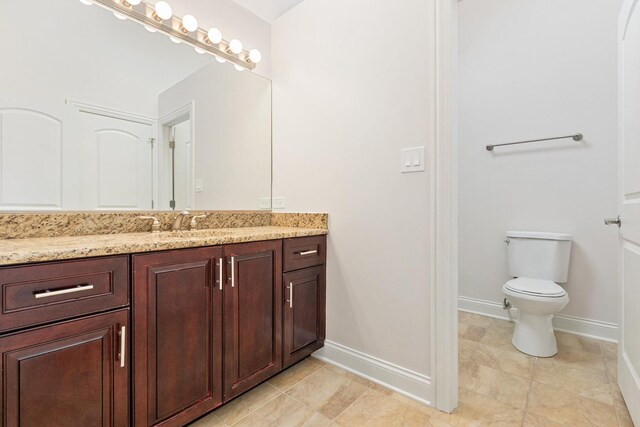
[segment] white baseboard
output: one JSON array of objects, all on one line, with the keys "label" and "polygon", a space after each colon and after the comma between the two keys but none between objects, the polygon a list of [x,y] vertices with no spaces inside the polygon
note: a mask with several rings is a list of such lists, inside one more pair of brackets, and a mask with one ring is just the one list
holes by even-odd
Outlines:
[{"label": "white baseboard", "polygon": [[433,396],[431,378],[363,353],[330,341],[325,341],[325,346],[312,355],[316,358],[346,370],[422,403],[429,406],[433,406]]},{"label": "white baseboard", "polygon": [[[555,330],[567,332],[583,336],[611,342],[617,342],[618,338],[618,328],[617,324],[609,323],[560,314],[556,314],[553,319],[553,325]],[[484,300],[459,296],[458,301],[459,310],[507,320],[515,320],[517,316],[517,309],[504,310],[502,304]]]}]

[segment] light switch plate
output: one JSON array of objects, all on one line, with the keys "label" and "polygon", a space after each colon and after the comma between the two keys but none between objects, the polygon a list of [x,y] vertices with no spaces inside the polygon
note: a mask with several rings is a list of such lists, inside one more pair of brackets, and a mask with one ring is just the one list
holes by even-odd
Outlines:
[{"label": "light switch plate", "polygon": [[421,147],[417,147],[404,149],[401,150],[401,173],[420,172],[425,171],[425,165],[426,161],[425,156],[425,146]]},{"label": "light switch plate", "polygon": [[281,210],[285,208],[285,201],[284,197],[273,197],[272,202],[272,209],[275,210]]},{"label": "light switch plate", "polygon": [[196,178],[195,183],[195,192],[198,193],[203,192],[204,180],[201,178]]},{"label": "light switch plate", "polygon": [[270,197],[264,197],[259,199],[259,209],[264,210],[269,210],[271,207],[271,201]]}]

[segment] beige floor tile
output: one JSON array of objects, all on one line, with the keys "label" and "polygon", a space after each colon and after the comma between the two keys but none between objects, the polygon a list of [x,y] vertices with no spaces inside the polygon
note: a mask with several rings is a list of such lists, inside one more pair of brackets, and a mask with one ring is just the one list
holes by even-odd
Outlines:
[{"label": "beige floor tile", "polygon": [[[497,348],[514,349],[512,342],[513,334],[513,328],[506,326],[493,326],[488,328],[483,336],[480,340],[480,343],[489,346]],[[496,322],[502,322],[501,320]]]},{"label": "beige floor tile", "polygon": [[569,392],[573,392],[582,396],[591,398],[610,405],[613,404],[612,396],[608,379],[606,375],[603,371],[595,370],[590,371],[552,364],[547,364],[538,362],[535,368],[534,381],[543,384],[563,389]]},{"label": "beige floor tile", "polygon": [[605,367],[604,360],[601,354],[591,353],[570,347],[559,347],[558,353],[554,356],[549,358],[538,358],[538,364],[542,366],[554,365],[559,367],[574,368],[582,369],[586,370],[605,371]]},{"label": "beige floor tile", "polygon": [[458,362],[459,368],[464,367],[471,358],[478,347],[478,343],[473,341],[467,340],[463,338],[460,338],[458,344]]},{"label": "beige floor tile", "polygon": [[459,381],[460,387],[492,398],[519,409],[525,409],[530,385],[530,380],[526,378],[510,374],[482,365],[472,360],[460,372]]},{"label": "beige floor tile", "polygon": [[618,373],[617,360],[605,359],[605,371],[608,377],[610,382],[615,383],[617,383],[618,379]]},{"label": "beige floor tile", "polygon": [[462,311],[458,312],[459,323],[466,323],[470,325],[474,325],[480,327],[485,328],[489,327],[492,323],[493,319],[489,317]]},{"label": "beige floor tile", "polygon": [[342,376],[352,381],[363,385],[368,388],[374,386],[374,383],[364,378],[357,375],[351,373],[345,370],[335,366],[327,364],[325,367],[326,370],[336,375]]},{"label": "beige floor tile", "polygon": [[616,409],[617,414],[620,427],[634,427],[634,424],[628,411],[629,410],[620,410]]},{"label": "beige floor tile", "polygon": [[490,328],[498,328],[510,330],[512,332],[514,331],[515,327],[515,321],[511,320],[505,320],[501,319],[493,318],[491,323]]},{"label": "beige floor tile", "polygon": [[215,415],[222,421],[228,425],[232,425],[236,422],[245,417],[255,410],[261,407],[279,395],[282,392],[268,383],[263,384],[246,393],[216,410]]},{"label": "beige floor tile", "polygon": [[269,380],[269,383],[274,386],[283,391],[287,390],[308,376],[325,366],[325,363],[317,359],[311,357],[302,361],[291,367]]},{"label": "beige floor tile", "polygon": [[617,384],[612,384],[611,389],[614,405],[618,418],[621,427],[632,427],[634,426],[632,421],[627,407],[623,397]]},{"label": "beige floor tile", "polygon": [[436,419],[435,420],[433,416],[428,422],[426,426],[427,427],[453,427],[452,425],[447,423],[444,421]]},{"label": "beige floor tile", "polygon": [[437,411],[434,408],[427,406],[423,403],[400,394],[383,386],[377,384],[373,384],[372,389],[388,397],[399,401],[406,405],[411,406],[420,411],[428,414],[432,414]]},{"label": "beige floor tile", "polygon": [[191,427],[226,427],[226,424],[219,419],[216,415],[212,413],[204,417],[189,425]]},{"label": "beige floor tile", "polygon": [[337,373],[335,367],[325,366],[309,376],[294,386],[285,393],[310,407],[329,419],[334,419],[349,406],[369,388],[368,386],[351,379],[351,374],[342,371],[344,374]]},{"label": "beige floor tile", "polygon": [[600,340],[600,345],[602,353],[605,358],[605,360],[613,360],[617,361],[617,356],[618,346],[616,343],[612,343],[601,341]]},{"label": "beige floor tile", "polygon": [[526,378],[532,377],[535,358],[519,352],[514,348],[497,348],[490,346],[480,344],[471,359],[479,364],[511,374]]},{"label": "beige floor tile", "polygon": [[597,354],[601,354],[601,350],[600,341],[564,332],[556,331],[555,333],[557,344],[559,348],[565,347],[569,347],[590,353]]},{"label": "beige floor tile", "polygon": [[534,382],[527,409],[529,413],[560,423],[575,426],[601,426],[606,427],[615,426],[617,422],[616,414],[613,405],[608,405],[598,401],[571,393],[561,389]]},{"label": "beige floor tile", "polygon": [[253,427],[257,426],[266,427],[322,427],[330,425],[331,421],[308,407],[285,394],[282,394],[244,418],[234,425],[234,427]]},{"label": "beige floor tile", "polygon": [[465,323],[459,323],[458,330],[459,338],[463,338],[471,341],[478,342],[480,341],[486,332],[486,329],[478,326]]},{"label": "beige floor tile", "polygon": [[432,424],[437,421],[444,422],[454,427],[483,426],[502,426],[507,427],[520,426],[523,420],[524,414],[522,410],[517,409],[491,398],[463,389],[459,394],[460,403],[459,407],[451,414],[447,414],[443,412],[436,412],[432,415],[431,420]]},{"label": "beige floor tile", "polygon": [[533,414],[527,413],[524,420],[523,427],[559,427],[563,425],[557,422],[538,416]]},{"label": "beige floor tile", "polygon": [[411,405],[373,389],[369,389],[350,406],[335,420],[338,425],[343,426],[362,426],[381,427],[404,426],[409,427],[414,426],[424,427],[430,418],[431,410],[425,407],[424,410],[416,405]]}]

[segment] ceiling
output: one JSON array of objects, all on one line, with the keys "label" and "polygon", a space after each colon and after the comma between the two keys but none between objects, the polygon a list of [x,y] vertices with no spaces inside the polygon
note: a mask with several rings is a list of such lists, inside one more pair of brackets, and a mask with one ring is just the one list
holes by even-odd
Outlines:
[{"label": "ceiling", "polygon": [[261,18],[266,21],[272,23],[280,16],[302,2],[304,0],[231,0],[242,6]]}]

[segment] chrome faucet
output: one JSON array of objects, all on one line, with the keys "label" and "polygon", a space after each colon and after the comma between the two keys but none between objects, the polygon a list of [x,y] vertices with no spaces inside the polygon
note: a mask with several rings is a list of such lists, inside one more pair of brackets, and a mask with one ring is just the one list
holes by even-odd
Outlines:
[{"label": "chrome faucet", "polygon": [[189,215],[189,211],[183,211],[179,213],[174,222],[171,229],[173,231],[178,231],[182,230],[182,225],[184,217]]}]

